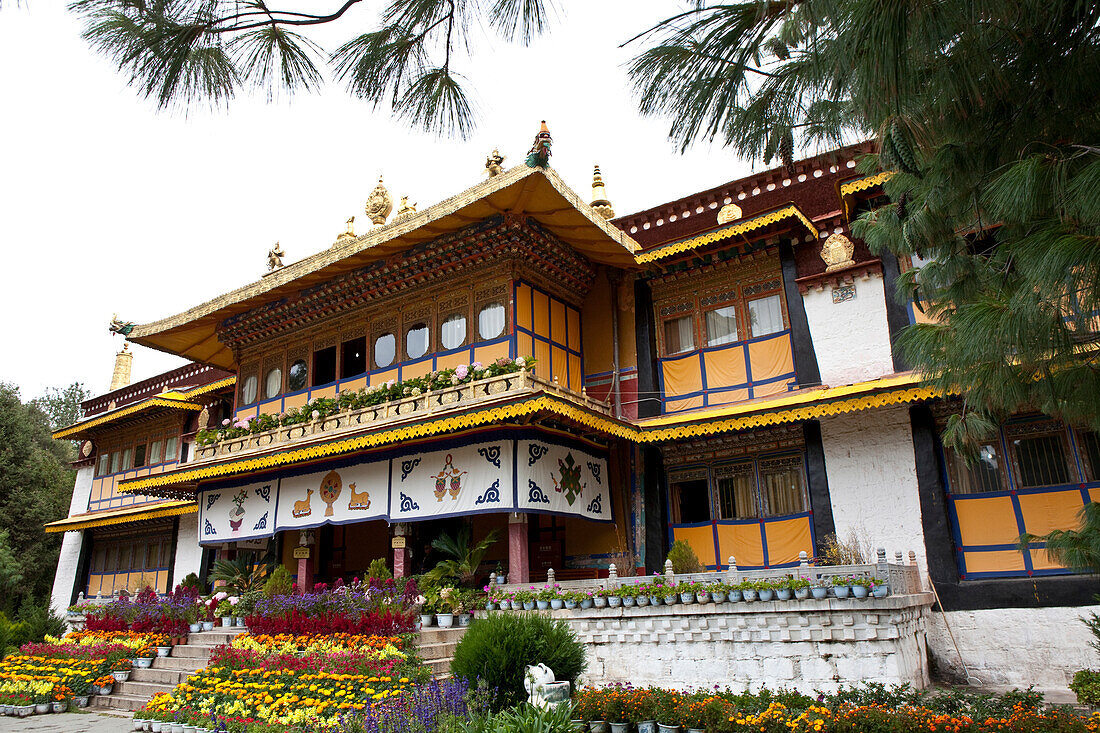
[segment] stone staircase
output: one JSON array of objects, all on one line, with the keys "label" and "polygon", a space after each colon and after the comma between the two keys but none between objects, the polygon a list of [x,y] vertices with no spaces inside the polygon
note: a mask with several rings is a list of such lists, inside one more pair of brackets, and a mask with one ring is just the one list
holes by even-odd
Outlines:
[{"label": "stone staircase", "polygon": [[140,709],[157,693],[171,691],[193,673],[206,667],[214,647],[227,644],[238,634],[244,631],[243,626],[205,632],[191,633],[186,644],[173,647],[170,657],[156,657],[149,669],[132,669],[128,682],[116,683],[114,693],[108,696],[96,696],[91,706],[96,709],[130,712]]},{"label": "stone staircase", "polygon": [[443,679],[450,676],[450,664],[454,654],[455,647],[466,631],[463,627],[442,628],[430,627],[421,630],[417,648],[420,657],[431,670],[434,678]]}]

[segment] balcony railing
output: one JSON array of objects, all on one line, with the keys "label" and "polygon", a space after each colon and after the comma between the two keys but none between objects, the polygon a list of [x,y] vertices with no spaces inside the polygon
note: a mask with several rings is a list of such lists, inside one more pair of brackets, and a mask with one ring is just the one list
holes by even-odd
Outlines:
[{"label": "balcony railing", "polygon": [[400,399],[362,408],[347,410],[314,420],[223,440],[213,444],[197,446],[195,463],[252,453],[314,440],[326,440],[370,429],[376,429],[416,419],[446,415],[451,412],[473,409],[482,403],[500,402],[503,398],[538,392],[556,395],[591,410],[607,415],[611,412],[608,404],[589,397],[584,391],[577,393],[562,387],[556,382],[543,379],[526,370],[521,370]]}]

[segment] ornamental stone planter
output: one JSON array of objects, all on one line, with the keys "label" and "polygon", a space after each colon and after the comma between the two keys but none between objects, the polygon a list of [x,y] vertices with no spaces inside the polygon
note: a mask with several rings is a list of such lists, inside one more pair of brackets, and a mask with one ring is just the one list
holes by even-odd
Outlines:
[{"label": "ornamental stone planter", "polygon": [[170,646],[157,646],[157,657],[167,657],[170,655],[172,647]]},{"label": "ornamental stone planter", "polygon": [[449,628],[453,626],[454,622],[454,613],[441,613],[436,615],[437,623],[440,628]]}]

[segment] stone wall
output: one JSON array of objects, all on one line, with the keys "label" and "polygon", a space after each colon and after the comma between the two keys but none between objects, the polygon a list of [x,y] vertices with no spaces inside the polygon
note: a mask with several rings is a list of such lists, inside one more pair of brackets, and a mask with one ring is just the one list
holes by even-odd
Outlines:
[{"label": "stone wall", "polygon": [[191,573],[199,574],[201,562],[202,550],[198,542],[198,512],[189,514],[179,516],[178,533],[176,539],[175,562],[173,568],[173,585],[178,584],[187,575]]},{"label": "stone wall", "polygon": [[[56,613],[63,614],[71,603],[78,566],[83,537],[83,531],[64,532],[51,595],[51,608]],[[82,466],[77,471],[70,505],[69,516],[87,511],[94,473],[94,466]]]},{"label": "stone wall", "polygon": [[683,688],[723,686],[752,689],[786,687],[807,691],[836,689],[839,685],[870,681],[892,684],[909,683],[921,689],[929,684],[925,627],[932,595],[923,593],[857,601],[836,599],[622,608],[556,611],[549,613],[568,622],[585,646],[589,664],[583,683],[598,685],[617,683]]},{"label": "stone wall", "polygon": [[926,554],[911,428],[907,405],[842,414],[821,419],[822,441],[834,522],[838,539],[847,540],[852,533],[864,540],[868,551],[881,546],[915,551],[923,574],[926,570]]},{"label": "stone wall", "polygon": [[811,288],[803,294],[803,300],[822,382],[832,387],[877,378],[894,372],[887,318],[883,276],[879,273],[855,278],[853,282],[843,285],[845,297],[851,295],[851,299],[834,302],[833,292],[835,286],[826,284],[822,289]]}]

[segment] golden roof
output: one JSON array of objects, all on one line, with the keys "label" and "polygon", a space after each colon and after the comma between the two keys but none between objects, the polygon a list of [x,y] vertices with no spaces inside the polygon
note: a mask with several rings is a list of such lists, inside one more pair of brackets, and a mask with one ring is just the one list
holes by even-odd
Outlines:
[{"label": "golden roof", "polygon": [[199,506],[193,501],[174,501],[95,512],[71,516],[45,525],[45,532],[52,533],[81,530],[90,528],[187,514],[197,512]]},{"label": "golden roof", "polygon": [[360,236],[336,242],[332,247],[269,274],[257,281],[171,317],[134,327],[127,340],[206,364],[232,370],[235,365],[232,351],[218,340],[215,328],[225,319],[247,311],[272,300],[294,296],[298,292],[488,218],[505,213],[531,218],[593,262],[627,268],[638,267],[633,254],[641,249],[631,237],[609,223],[570,189],[552,169],[517,166],[434,206]]}]

